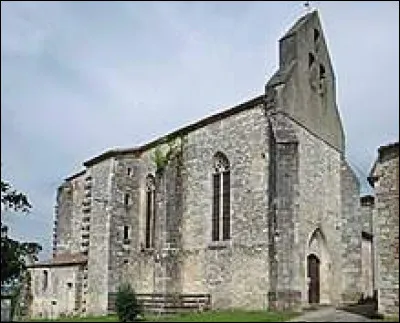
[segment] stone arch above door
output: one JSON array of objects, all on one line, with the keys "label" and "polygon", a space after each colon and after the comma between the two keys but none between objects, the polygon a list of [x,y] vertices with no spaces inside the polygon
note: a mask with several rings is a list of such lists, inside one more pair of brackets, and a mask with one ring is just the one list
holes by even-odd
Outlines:
[{"label": "stone arch above door", "polygon": [[327,252],[327,243],[326,238],[322,231],[321,227],[317,227],[311,234],[309,237],[308,244],[308,254],[314,253],[318,258],[322,258],[322,253],[326,250]]}]

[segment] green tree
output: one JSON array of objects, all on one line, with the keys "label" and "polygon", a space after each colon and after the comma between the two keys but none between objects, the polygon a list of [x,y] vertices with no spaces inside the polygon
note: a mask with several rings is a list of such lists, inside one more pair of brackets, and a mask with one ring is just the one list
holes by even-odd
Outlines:
[{"label": "green tree", "polygon": [[128,284],[122,284],[118,289],[116,297],[115,305],[117,314],[119,321],[124,322],[132,322],[138,320],[138,315],[142,313],[142,307],[137,298],[135,292],[132,287]]},{"label": "green tree", "polygon": [[17,212],[19,211],[26,212],[24,213],[29,212],[29,211],[32,207],[28,200],[27,196],[24,194],[13,189],[12,188],[10,184],[2,180],[1,181],[1,202],[3,207],[7,210],[7,209],[11,209]]},{"label": "green tree", "polygon": [[[1,222],[1,286],[12,284],[19,279],[26,266],[26,257],[30,256],[37,260],[37,255],[43,249],[40,245],[34,242],[21,242],[13,239],[8,236],[8,227]],[[26,195],[13,189],[11,185],[1,179],[1,197],[2,211],[10,211],[28,213],[32,207]]]}]

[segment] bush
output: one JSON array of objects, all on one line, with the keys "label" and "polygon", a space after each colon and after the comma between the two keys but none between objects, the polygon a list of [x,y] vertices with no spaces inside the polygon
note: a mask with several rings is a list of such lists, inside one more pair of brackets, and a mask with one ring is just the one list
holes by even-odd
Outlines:
[{"label": "bush", "polygon": [[122,284],[118,289],[116,297],[115,305],[117,314],[119,321],[124,322],[132,322],[137,320],[138,315],[142,313],[142,308],[136,296],[135,292],[132,287],[128,284]]}]

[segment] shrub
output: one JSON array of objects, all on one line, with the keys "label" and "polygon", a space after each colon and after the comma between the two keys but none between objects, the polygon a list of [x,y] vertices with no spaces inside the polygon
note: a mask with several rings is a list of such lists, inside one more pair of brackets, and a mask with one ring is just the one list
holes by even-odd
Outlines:
[{"label": "shrub", "polygon": [[142,307],[137,298],[135,292],[132,287],[128,284],[122,284],[118,289],[116,297],[115,305],[117,314],[119,321],[124,322],[132,322],[138,320],[138,315],[142,313]]}]

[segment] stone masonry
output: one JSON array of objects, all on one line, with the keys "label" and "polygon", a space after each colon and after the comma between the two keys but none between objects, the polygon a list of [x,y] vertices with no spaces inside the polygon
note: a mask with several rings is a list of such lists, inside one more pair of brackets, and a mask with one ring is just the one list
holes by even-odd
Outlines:
[{"label": "stone masonry", "polygon": [[30,277],[28,289],[29,293],[29,314],[31,317],[44,318],[55,318],[76,315],[82,307],[83,295],[83,279],[85,265],[87,260],[84,255],[77,254],[74,256],[64,254],[63,256],[55,256],[51,262],[38,263],[30,266]]},{"label": "stone masonry", "polygon": [[362,265],[362,292],[364,297],[373,297],[374,295],[376,285],[375,280],[375,272],[374,265],[375,261],[374,256],[374,234],[373,221],[374,197],[370,195],[366,195],[361,197],[360,201],[361,203],[361,212],[363,228],[362,233],[362,259],[361,257]]},{"label": "stone masonry", "polygon": [[[129,282],[139,294],[209,294],[213,309],[232,308],[294,310],[308,306],[310,302],[333,304],[357,300],[362,291],[361,270],[362,223],[358,182],[345,159],[345,138],[336,102],[335,78],[318,14],[315,10],[301,18],[279,41],[280,55],[278,70],[265,86],[265,93],[239,105],[199,121],[140,147],[110,150],[85,162],[83,171],[66,179],[58,191],[54,255],[59,257],[66,253],[81,254],[86,259],[79,267],[82,273],[79,306],[72,311],[76,314],[107,314],[113,294],[121,283]],[[54,275],[66,276],[57,267],[53,268]],[[57,302],[60,313],[64,300],[60,298]],[[312,273],[310,259],[317,259]],[[40,311],[40,302],[36,302],[36,312]]]},{"label": "stone masonry", "polygon": [[399,142],[380,147],[378,151],[378,157],[371,170],[369,180],[374,189],[375,197],[375,203],[373,211],[374,242],[376,265],[375,269],[376,285],[378,292],[378,310],[383,314],[399,314]]}]

